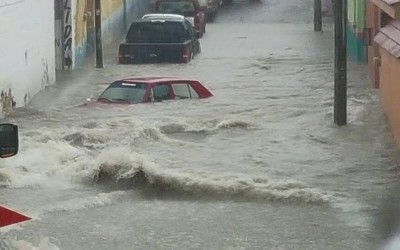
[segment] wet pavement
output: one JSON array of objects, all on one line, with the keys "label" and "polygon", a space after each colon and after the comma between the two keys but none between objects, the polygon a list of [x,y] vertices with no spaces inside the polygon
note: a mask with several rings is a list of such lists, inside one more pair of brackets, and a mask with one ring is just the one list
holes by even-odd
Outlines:
[{"label": "wet pavement", "polygon": [[[83,69],[65,73],[59,83],[37,95],[28,107],[18,110],[7,119],[20,125],[21,152],[16,158],[3,160],[0,172],[1,191],[0,198],[4,204],[33,217],[33,221],[1,231],[8,244],[23,246],[38,246],[45,249],[374,249],[378,235],[375,229],[374,219],[382,198],[397,180],[398,157],[375,91],[368,85],[364,65],[349,63],[349,126],[339,128],[333,124],[333,41],[332,24],[329,19],[324,20],[324,33],[314,33],[312,25],[312,0],[266,1],[260,3],[236,2],[220,11],[217,21],[207,25],[207,33],[201,40],[202,54],[188,64],[117,65],[117,46],[105,46],[105,69],[95,69],[90,61]],[[187,76],[198,79],[213,92],[214,97],[204,100],[189,100],[100,109],[76,108],[89,97],[98,95],[112,80],[137,76]]]}]

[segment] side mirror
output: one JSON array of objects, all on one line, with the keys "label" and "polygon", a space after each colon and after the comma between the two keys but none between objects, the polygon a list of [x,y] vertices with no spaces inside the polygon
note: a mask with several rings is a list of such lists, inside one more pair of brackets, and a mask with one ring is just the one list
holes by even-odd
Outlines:
[{"label": "side mirror", "polygon": [[17,154],[19,149],[18,129],[17,125],[4,123],[5,124],[0,124],[0,158],[6,158],[11,157]]}]

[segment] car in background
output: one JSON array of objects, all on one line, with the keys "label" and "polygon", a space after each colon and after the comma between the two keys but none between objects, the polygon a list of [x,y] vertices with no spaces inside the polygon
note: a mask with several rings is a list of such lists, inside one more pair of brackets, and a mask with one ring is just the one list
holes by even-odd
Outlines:
[{"label": "car in background", "polygon": [[193,28],[200,33],[200,37],[202,37],[206,31],[206,16],[205,12],[207,9],[207,7],[201,7],[198,0],[156,0],[152,12],[162,14],[176,14],[181,15],[186,17],[188,21],[192,24]]},{"label": "car in background", "polygon": [[98,98],[89,98],[87,102],[81,106],[87,106],[85,107],[99,106],[112,104],[121,105],[155,102],[160,102],[168,100],[187,99],[199,99],[211,97],[213,96],[211,92],[198,81],[184,78],[164,77],[142,77],[140,78],[129,78],[115,81],[106,88]]},{"label": "car in background", "polygon": [[181,63],[189,63],[195,56],[201,52],[201,47],[198,38],[199,34],[194,31],[190,23],[184,16],[176,15],[164,15],[154,14],[145,16],[140,20],[134,21],[131,25],[128,31],[125,39],[119,46],[119,64],[144,63],[168,62]]},{"label": "car in background", "polygon": [[205,12],[207,21],[214,22],[217,15],[217,12],[220,5],[220,1],[222,0],[198,0],[201,7],[201,8],[205,9]]}]

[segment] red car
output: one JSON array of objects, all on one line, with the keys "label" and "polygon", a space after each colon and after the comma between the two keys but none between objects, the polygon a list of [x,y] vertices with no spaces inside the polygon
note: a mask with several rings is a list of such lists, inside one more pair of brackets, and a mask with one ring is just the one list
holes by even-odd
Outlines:
[{"label": "red car", "polygon": [[89,106],[101,104],[131,104],[153,102],[159,102],[164,100],[183,99],[196,99],[207,98],[213,96],[210,91],[199,82],[200,81],[179,78],[167,77],[149,77],[145,78],[131,78],[118,80],[110,84],[97,99],[91,99],[82,106]]},{"label": "red car", "polygon": [[163,14],[176,14],[180,15],[185,16],[192,25],[197,32],[199,32],[201,38],[206,31],[206,16],[205,12],[207,9],[207,7],[201,7],[198,0],[155,0],[153,12]]}]

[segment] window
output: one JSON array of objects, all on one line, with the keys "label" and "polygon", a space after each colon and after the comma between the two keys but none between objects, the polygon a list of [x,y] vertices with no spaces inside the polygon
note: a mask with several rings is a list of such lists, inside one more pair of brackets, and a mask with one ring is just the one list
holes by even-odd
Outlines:
[{"label": "window", "polygon": [[195,90],[189,85],[191,84],[181,83],[176,83],[171,85],[174,92],[176,98],[179,99],[195,98],[199,98],[199,96]]},{"label": "window", "polygon": [[186,35],[185,31],[181,22],[141,22],[137,23],[133,23],[128,32],[126,38],[127,42],[132,43],[154,43],[158,42],[163,43],[175,43],[184,41]]},{"label": "window", "polygon": [[164,84],[165,85],[158,85],[153,87],[152,92],[153,97],[154,101],[158,101],[167,100],[171,99],[170,94],[170,90],[168,85]]},{"label": "window", "polygon": [[195,12],[195,7],[192,2],[188,1],[164,1],[166,2],[161,2],[157,4],[156,8],[156,12],[158,13],[177,14],[185,16],[193,16]]},{"label": "window", "polygon": [[189,34],[189,39],[193,39],[195,36],[192,26],[188,20],[186,19],[185,18],[185,22],[186,26],[185,24],[185,29],[187,29],[187,31]]},{"label": "window", "polygon": [[117,82],[112,84],[101,94],[99,98],[106,99],[110,101],[117,101],[115,102],[123,101],[131,103],[139,103],[143,101],[143,98],[145,94],[147,86],[146,84],[138,83],[125,83]]},{"label": "window", "polygon": [[184,99],[191,98],[190,92],[187,84],[172,84],[172,87],[176,98],[179,99]]},{"label": "window", "polygon": [[191,32],[190,31],[186,25],[184,25],[184,28],[186,36],[185,38],[188,40],[191,40],[192,38]]},{"label": "window", "polygon": [[189,90],[191,94],[191,98],[193,98],[198,99],[199,97],[199,96],[196,90],[189,84],[189,86],[188,84]]}]

